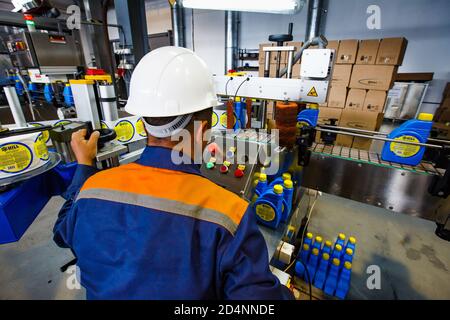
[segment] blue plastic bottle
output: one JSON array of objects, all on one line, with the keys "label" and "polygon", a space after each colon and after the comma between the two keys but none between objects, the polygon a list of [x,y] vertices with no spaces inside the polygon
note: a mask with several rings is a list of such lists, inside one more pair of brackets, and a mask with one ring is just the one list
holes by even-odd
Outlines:
[{"label": "blue plastic bottle", "polygon": [[352,265],[349,261],[345,262],[339,277],[336,288],[335,295],[337,297],[340,299],[345,299],[350,288],[351,276],[351,271]]},{"label": "blue plastic bottle", "polygon": [[52,84],[45,84],[44,89],[44,97],[47,102],[50,103],[53,101],[54,93],[53,89],[51,85]]},{"label": "blue plastic bottle", "polygon": [[307,264],[309,256],[309,255],[311,248],[309,244],[305,243],[304,243],[301,250],[299,254],[299,259],[306,264]]},{"label": "blue plastic bottle", "polygon": [[313,234],[309,232],[306,235],[306,236],[303,242],[305,244],[309,244],[307,245],[312,246],[313,236]]},{"label": "blue plastic bottle", "polygon": [[347,250],[347,248],[351,248],[353,251],[353,253],[355,253],[356,247],[356,238],[352,236],[350,238],[349,236],[347,243],[345,247]]},{"label": "blue plastic bottle", "polygon": [[17,95],[22,96],[24,92],[24,87],[21,81],[19,80],[15,80],[15,87]]},{"label": "blue plastic bottle", "polygon": [[340,260],[336,258],[335,257],[332,261],[329,272],[328,276],[326,279],[325,284],[324,291],[326,294],[331,296],[334,295],[337,285],[338,278],[339,272]]},{"label": "blue plastic bottle", "polygon": [[330,256],[328,253],[323,253],[320,260],[318,269],[317,270],[314,280],[314,286],[319,289],[322,290],[325,283],[326,278],[329,264]]},{"label": "blue plastic bottle", "polygon": [[[426,143],[430,134],[432,126],[433,115],[428,113],[420,113],[417,119],[408,120],[399,127],[391,132],[387,137],[391,139],[402,141],[418,143]],[[382,160],[408,165],[415,166],[421,162],[426,148],[420,146],[410,145],[393,142],[386,142],[384,145],[381,156]]]},{"label": "blue plastic bottle", "polygon": [[343,249],[345,246],[346,235],[343,233],[339,233],[337,239],[335,243],[336,244],[334,245],[339,244]]},{"label": "blue plastic bottle", "polygon": [[312,282],[312,280],[313,280],[318,266],[319,260],[319,251],[317,248],[313,248],[311,251],[311,252],[307,265],[308,272]]},{"label": "blue plastic bottle", "polygon": [[277,228],[281,220],[282,211],[283,195],[283,187],[280,185],[275,185],[272,190],[268,190],[261,195],[255,202],[254,207],[256,214],[257,219],[259,223],[273,229]]},{"label": "blue plastic bottle", "polygon": [[[267,175],[264,173],[260,173],[258,180],[259,181],[255,188],[259,198],[268,188]],[[273,186],[272,188],[269,190],[273,190]]]},{"label": "blue plastic bottle", "polygon": [[67,106],[74,106],[74,101],[72,91],[70,84],[67,83],[63,91],[64,101]]},{"label": "blue plastic bottle", "polygon": [[305,109],[300,112],[297,117],[297,122],[298,126],[310,126],[315,127],[317,124],[319,113],[319,109],[315,106],[311,105],[311,109]]},{"label": "blue plastic bottle", "polygon": [[328,240],[326,241],[325,242],[323,246],[322,253],[326,253],[331,256],[332,252],[332,242]]},{"label": "blue plastic bottle", "polygon": [[31,99],[32,98],[36,98],[38,94],[36,91],[37,91],[37,85],[34,83],[30,82],[28,85],[28,89],[30,92]]},{"label": "blue plastic bottle", "polygon": [[285,180],[283,184],[283,196],[282,217],[281,221],[283,222],[287,222],[291,213],[292,207],[293,194],[294,194],[293,182],[290,180]]},{"label": "blue plastic bottle", "polygon": [[336,259],[340,260],[341,259],[343,247],[339,244],[336,244],[332,253],[332,259],[336,258]]},{"label": "blue plastic bottle", "polygon": [[343,262],[346,262],[347,261],[352,263],[353,261],[353,257],[354,253],[352,249],[351,248],[347,248],[344,253],[342,259]]},{"label": "blue plastic bottle", "polygon": [[242,128],[241,122],[241,118],[242,108],[243,103],[242,103],[240,98],[238,96],[234,104],[234,110],[237,122],[236,120],[236,122],[234,126],[234,130],[238,130],[238,129]]},{"label": "blue plastic bottle", "polygon": [[304,278],[305,274],[305,269],[302,263],[298,261],[297,261],[295,265],[295,275],[300,278]]},{"label": "blue plastic bottle", "polygon": [[313,248],[317,248],[320,254],[322,248],[322,244],[323,240],[321,236],[316,236],[313,244]]}]

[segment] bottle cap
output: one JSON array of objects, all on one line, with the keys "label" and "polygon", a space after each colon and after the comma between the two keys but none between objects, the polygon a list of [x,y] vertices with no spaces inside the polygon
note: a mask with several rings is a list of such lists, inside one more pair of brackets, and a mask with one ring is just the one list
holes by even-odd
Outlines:
[{"label": "bottle cap", "polygon": [[312,239],[313,238],[313,234],[309,232],[306,234],[306,236],[307,238]]},{"label": "bottle cap", "polygon": [[290,180],[284,180],[284,187],[288,189],[292,189],[293,187],[293,182]]},{"label": "bottle cap", "polygon": [[313,248],[312,253],[313,255],[317,256],[319,254],[319,250],[317,248]]},{"label": "bottle cap", "polygon": [[259,180],[263,182],[267,181],[267,175],[264,173],[260,173],[259,178]]},{"label": "bottle cap", "polygon": [[346,254],[349,255],[353,255],[353,250],[351,248],[347,248],[346,250]]},{"label": "bottle cap", "polygon": [[303,250],[307,251],[308,249],[309,251],[309,245],[307,244],[303,244]]},{"label": "bottle cap", "polygon": [[291,180],[291,174],[288,172],[286,172],[282,174],[282,179],[285,180]]},{"label": "bottle cap", "polygon": [[344,233],[339,233],[338,238],[341,240],[345,240],[346,236]]},{"label": "bottle cap", "polygon": [[334,264],[332,265],[339,266],[340,264],[340,260],[336,258],[334,258],[332,262]]},{"label": "bottle cap", "polygon": [[234,176],[237,178],[241,178],[245,175],[243,171],[239,169],[236,169],[234,173]]},{"label": "bottle cap", "polygon": [[350,237],[349,237],[348,241],[352,244],[354,245],[356,242],[356,238],[352,236]]},{"label": "bottle cap", "polygon": [[224,161],[223,164],[224,165],[228,167],[232,164],[228,161]]},{"label": "bottle cap", "polygon": [[309,106],[310,109],[318,109],[319,107],[320,106],[316,103],[310,103]]},{"label": "bottle cap", "polygon": [[282,194],[283,192],[283,187],[280,185],[278,184],[273,187],[273,191],[277,194]]},{"label": "bottle cap", "polygon": [[328,253],[323,253],[322,258],[323,259],[327,261],[327,259],[328,261],[330,257]]},{"label": "bottle cap", "polygon": [[421,113],[419,114],[417,119],[419,120],[426,121],[433,121],[433,114],[427,113]]},{"label": "bottle cap", "polygon": [[350,261],[345,261],[344,266],[346,269],[350,270],[352,267],[352,265]]},{"label": "bottle cap", "polygon": [[330,247],[332,246],[332,242],[328,240],[326,241],[325,242],[325,246]]},{"label": "bottle cap", "polygon": [[342,246],[340,244],[336,244],[335,246],[335,250],[340,251],[342,250]]},{"label": "bottle cap", "polygon": [[323,240],[321,236],[316,236],[315,241],[321,243],[322,243]]},{"label": "bottle cap", "polygon": [[253,187],[256,187],[258,185],[259,181],[260,180],[254,180],[253,185]]},{"label": "bottle cap", "polygon": [[254,174],[254,178],[257,179],[259,179],[260,176],[260,172],[255,172]]}]

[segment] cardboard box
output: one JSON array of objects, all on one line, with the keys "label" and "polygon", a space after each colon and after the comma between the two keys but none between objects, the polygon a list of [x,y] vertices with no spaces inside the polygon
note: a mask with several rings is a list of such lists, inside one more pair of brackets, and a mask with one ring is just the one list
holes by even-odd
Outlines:
[{"label": "cardboard box", "polygon": [[[343,127],[374,131],[378,130],[381,125],[384,115],[383,113],[367,112],[348,109],[344,109],[341,116],[340,122],[340,126]],[[369,150],[371,145],[372,141],[371,139],[361,138],[349,136],[342,135],[338,135],[336,140],[336,144],[338,145],[355,148]]]},{"label": "cardboard box", "polygon": [[348,87],[349,85],[353,65],[343,64],[335,64],[333,69],[332,80],[331,86],[343,86]]},{"label": "cardboard box", "polygon": [[366,95],[363,107],[363,111],[367,111],[380,113],[384,111],[384,108],[387,96],[387,92],[383,91],[373,90],[368,90],[366,94]]},{"label": "cardboard box", "polygon": [[[269,73],[269,77],[276,77],[276,72],[277,64],[270,64]],[[264,64],[260,64],[259,66],[258,75],[260,77],[264,77]],[[287,66],[286,65],[286,64],[280,64],[280,71]],[[298,74],[300,74],[300,70],[298,68]],[[293,73],[295,69],[296,68],[293,68]]]},{"label": "cardboard box", "polygon": [[441,123],[433,123],[433,130],[438,132],[436,133],[438,133],[436,137],[438,139],[443,139],[450,140],[450,124],[448,125]]},{"label": "cardboard box", "polygon": [[350,89],[346,100],[345,108],[348,109],[358,110],[362,111],[363,109],[364,102],[366,95],[366,90],[362,89]]},{"label": "cardboard box", "polygon": [[265,61],[265,52],[263,51],[263,47],[271,46],[274,44],[270,43],[261,43],[263,44],[259,44],[259,62],[260,66],[261,64],[263,65]]},{"label": "cardboard box", "polygon": [[[264,47],[269,47],[276,46],[272,43],[261,43],[263,44],[259,44],[259,65],[264,64],[265,60],[265,53],[263,50]],[[270,63],[277,63],[278,59],[277,52],[271,52],[270,55]],[[281,52],[281,63],[286,63],[287,61],[287,56],[286,52]]]},{"label": "cardboard box", "polygon": [[328,107],[337,108],[341,108],[342,110],[345,106],[347,93],[347,87],[339,86],[334,86],[329,89],[329,90],[327,102]]},{"label": "cardboard box", "polygon": [[407,46],[407,42],[406,38],[400,37],[402,38],[383,38],[380,43],[377,55],[376,64],[383,65],[397,65],[397,66],[402,64],[405,53]]},{"label": "cardboard box", "polygon": [[[330,124],[330,119],[337,119],[336,125],[339,125],[339,123],[343,109],[338,108],[320,107],[319,108],[318,124]],[[322,143],[321,138],[321,132],[317,131],[316,133],[316,137],[315,142],[318,143]]]},{"label": "cardboard box", "polygon": [[367,65],[354,65],[350,82],[350,87],[358,89],[378,90],[387,91],[392,87],[395,77],[397,70],[397,66]]},{"label": "cardboard box", "polygon": [[358,40],[351,39],[353,40],[341,40],[339,44],[338,53],[336,60],[337,65],[338,64],[355,64],[358,48]]},{"label": "cardboard box", "polygon": [[359,44],[358,53],[356,61],[356,64],[375,64],[376,59],[379,47],[379,44],[380,40],[378,39],[373,39],[369,40],[361,40]]},{"label": "cardboard box", "polygon": [[450,97],[447,97],[436,111],[435,115],[434,116],[434,121],[440,123],[449,123],[450,121]]},{"label": "cardboard box", "polygon": [[301,67],[300,63],[297,63],[293,65],[292,74],[292,78],[298,78],[296,79],[300,78],[300,65]]},{"label": "cardboard box", "polygon": [[334,49],[336,53],[336,55],[339,49],[339,47],[340,41],[338,40],[330,40],[329,39],[328,44],[326,48],[329,49]]}]

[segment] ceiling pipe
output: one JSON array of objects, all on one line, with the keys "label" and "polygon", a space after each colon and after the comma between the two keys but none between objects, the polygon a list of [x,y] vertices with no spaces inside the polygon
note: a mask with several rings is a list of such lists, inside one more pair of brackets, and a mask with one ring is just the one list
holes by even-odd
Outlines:
[{"label": "ceiling pipe", "polygon": [[305,37],[305,41],[311,40],[319,36],[320,29],[321,23],[321,18],[323,10],[323,0],[309,0],[308,7],[307,24],[307,28]]},{"label": "ceiling pipe", "polygon": [[239,12],[231,11],[226,11],[225,14],[225,75],[230,70],[235,70],[237,67],[237,61],[239,42],[239,22],[240,17]]},{"label": "ceiling pipe", "polygon": [[170,0],[169,2],[171,6],[171,11],[172,25],[174,44],[172,45],[179,47],[186,47],[185,26],[184,12],[184,8],[181,0]]}]

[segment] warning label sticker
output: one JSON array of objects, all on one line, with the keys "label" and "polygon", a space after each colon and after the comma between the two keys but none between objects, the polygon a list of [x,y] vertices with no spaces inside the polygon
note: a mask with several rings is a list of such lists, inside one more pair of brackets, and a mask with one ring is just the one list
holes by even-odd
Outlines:
[{"label": "warning label sticker", "polygon": [[[412,157],[417,154],[420,150],[420,146],[400,143],[392,142],[390,146],[390,150],[396,155],[403,158],[407,158]],[[419,143],[421,142],[414,136],[405,135],[397,138],[395,138],[395,140],[408,142]]]},{"label": "warning label sticker", "polygon": [[136,130],[139,135],[143,137],[146,137],[147,135],[142,118],[140,119],[136,122]]},{"label": "warning label sticker", "polygon": [[135,130],[134,127],[130,121],[126,120],[121,120],[123,121],[118,122],[115,127],[114,129],[116,132],[117,136],[117,140],[121,142],[127,142],[131,140],[133,138]]},{"label": "warning label sticker", "polygon": [[22,171],[28,168],[31,164],[33,160],[33,156],[32,152],[29,147],[21,143],[8,143],[0,146],[0,170],[7,173],[17,173]]},{"label": "warning label sticker", "polygon": [[309,91],[307,95],[307,96],[318,97],[317,91],[316,91],[315,87],[312,87]]}]

